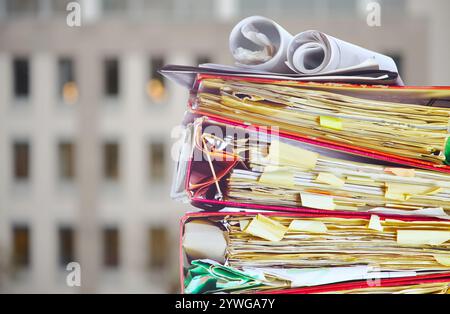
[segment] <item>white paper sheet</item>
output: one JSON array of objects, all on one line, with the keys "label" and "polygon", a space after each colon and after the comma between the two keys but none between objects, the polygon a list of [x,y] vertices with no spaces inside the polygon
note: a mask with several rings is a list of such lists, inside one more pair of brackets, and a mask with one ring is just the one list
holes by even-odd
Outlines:
[{"label": "white paper sheet", "polygon": [[377,207],[369,210],[367,211],[383,214],[405,215],[422,216],[435,217],[437,218],[450,220],[450,215],[449,215],[441,208],[426,208],[414,210],[404,210],[391,208]]},{"label": "white paper sheet", "polygon": [[[343,75],[347,72],[361,70],[383,70],[398,73],[396,65],[392,58],[369,50],[336,38],[318,31],[312,30],[305,31],[293,36],[286,30],[274,21],[260,16],[251,16],[240,21],[232,30],[229,40],[230,50],[236,62],[237,67],[250,71],[278,73],[297,73],[307,75],[330,74]],[[399,77],[397,83],[401,86],[403,83]]]},{"label": "white paper sheet", "polygon": [[293,72],[286,64],[286,53],[288,45],[293,36],[283,28],[275,22],[267,18],[259,16],[252,16],[244,19],[237,24],[232,30],[229,38],[229,42],[231,53],[236,61],[236,65],[243,68],[250,68],[259,71],[266,71],[278,73],[288,73]]},{"label": "white paper sheet", "polygon": [[398,72],[396,65],[392,58],[366,49],[315,30],[310,30],[297,34],[290,42],[287,51],[287,63],[290,68],[296,72],[307,74],[325,73],[338,70],[342,71],[349,68],[354,68],[371,61],[377,64],[379,70],[385,70],[393,72]]},{"label": "white paper sheet", "polygon": [[250,273],[254,274],[259,272],[261,276],[268,274],[287,280],[291,282],[291,287],[313,286],[341,282],[357,280],[370,280],[387,278],[408,277],[415,276],[418,274],[414,271],[378,271],[369,266],[352,266],[348,267],[333,267],[311,268],[246,268],[244,267],[244,272],[250,271]]}]

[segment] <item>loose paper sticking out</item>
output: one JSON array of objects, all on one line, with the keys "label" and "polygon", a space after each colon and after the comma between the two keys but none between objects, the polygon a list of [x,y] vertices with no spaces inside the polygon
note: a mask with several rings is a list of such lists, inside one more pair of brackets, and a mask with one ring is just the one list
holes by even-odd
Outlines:
[{"label": "loose paper sticking out", "polygon": [[336,130],[342,130],[343,128],[342,120],[339,118],[327,116],[320,116],[319,119],[320,125],[326,128],[328,128]]},{"label": "loose paper sticking out", "polygon": [[407,215],[420,216],[424,216],[435,217],[443,219],[450,219],[450,215],[449,215],[444,211],[442,207],[436,208],[425,208],[414,210],[406,210],[390,208],[382,207],[378,207],[367,210],[370,212],[373,212],[385,214]]},{"label": "loose paper sticking out", "polygon": [[389,167],[384,169],[384,171],[387,173],[393,174],[397,176],[406,177],[414,177],[415,175],[415,169],[401,168],[395,168]]},{"label": "loose paper sticking out", "polygon": [[383,225],[382,227],[381,222],[379,216],[375,215],[371,215],[369,223],[368,228],[371,229],[383,232]]},{"label": "loose paper sticking out", "polygon": [[395,200],[404,201],[408,200],[411,196],[418,195],[432,195],[437,193],[442,189],[439,187],[422,186],[413,184],[393,183],[386,183],[385,198]]},{"label": "loose paper sticking out", "polygon": [[304,169],[313,169],[316,165],[319,154],[291,145],[274,140],[271,143],[268,156],[268,159],[276,164],[280,164],[297,167]]},{"label": "loose paper sticking out", "polygon": [[438,263],[444,266],[446,266],[450,267],[450,255],[435,255],[433,256]]},{"label": "loose paper sticking out", "polygon": [[319,173],[316,179],[317,182],[328,184],[335,187],[342,187],[345,183],[345,181],[343,179],[339,178],[333,174],[329,173]]},{"label": "loose paper sticking out", "polygon": [[325,223],[319,221],[299,220],[293,220],[290,224],[288,229],[290,230],[288,231],[301,231],[315,233],[326,233],[328,230],[325,224]]},{"label": "loose paper sticking out", "polygon": [[248,220],[240,220],[239,222],[240,230],[242,231],[246,230],[245,229],[248,225],[250,221]]},{"label": "loose paper sticking out", "polygon": [[354,176],[347,176],[346,179],[347,182],[352,183],[372,183],[376,181],[368,177]]},{"label": "loose paper sticking out", "polygon": [[259,182],[263,184],[273,185],[281,187],[287,187],[292,188],[294,185],[294,175],[292,171],[282,170],[269,171],[271,170],[267,171],[264,171],[261,175],[259,179]]},{"label": "loose paper sticking out", "polygon": [[450,231],[430,230],[403,230],[399,229],[401,230],[397,230],[397,243],[401,245],[439,245],[444,243],[450,239]]},{"label": "loose paper sticking out", "polygon": [[259,214],[253,218],[253,219],[244,230],[244,232],[248,233],[255,236],[271,241],[278,241],[282,240],[284,236],[288,229],[284,226],[278,222]]},{"label": "loose paper sticking out", "polygon": [[[216,225],[199,220],[193,220],[185,224],[185,227],[182,244],[186,254],[195,259],[204,258],[208,257],[220,262],[224,261],[227,244],[223,231],[218,227]],[[204,240],[208,238],[208,242]]]},{"label": "loose paper sticking out", "polygon": [[300,193],[302,206],[314,208],[318,209],[333,210],[335,209],[336,205],[334,204],[333,197],[325,195],[312,194],[306,193]]}]

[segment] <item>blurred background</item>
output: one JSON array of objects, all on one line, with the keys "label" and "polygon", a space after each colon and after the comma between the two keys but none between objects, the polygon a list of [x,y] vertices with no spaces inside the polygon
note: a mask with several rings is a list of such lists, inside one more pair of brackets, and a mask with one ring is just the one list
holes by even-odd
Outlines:
[{"label": "blurred background", "polygon": [[[391,0],[378,2],[381,6],[381,26],[370,27],[366,22],[368,1],[362,0],[88,0],[0,0],[0,292],[60,292],[65,293],[94,292],[126,292],[150,293],[178,291],[178,256],[179,218],[192,207],[171,200],[169,194],[173,169],[172,146],[176,138],[172,130],[183,119],[188,92],[167,81],[156,71],[167,63],[194,65],[207,62],[232,64],[227,44],[230,30],[240,18],[258,14],[274,19],[292,33],[315,28],[339,38],[391,56],[396,60],[404,81],[411,85],[450,85],[449,1]],[[81,287],[68,287],[66,265],[73,261],[81,264]],[[81,26],[68,26],[66,9],[69,2],[80,3]]]}]

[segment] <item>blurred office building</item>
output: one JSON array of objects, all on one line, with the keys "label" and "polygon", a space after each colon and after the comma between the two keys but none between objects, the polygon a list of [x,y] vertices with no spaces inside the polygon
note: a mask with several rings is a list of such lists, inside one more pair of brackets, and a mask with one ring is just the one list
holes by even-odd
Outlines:
[{"label": "blurred office building", "polygon": [[[381,26],[372,28],[366,24],[366,1],[356,0],[129,0],[0,0],[0,292],[64,292],[178,292],[179,217],[192,207],[171,200],[169,195],[173,166],[173,144],[177,139],[174,129],[183,119],[188,92],[160,76],[158,69],[165,64],[232,63],[227,45],[229,31],[240,18],[257,14],[275,19],[291,32],[316,29],[394,57],[398,64],[404,81],[410,84],[450,84],[450,42],[446,33],[450,26],[446,13],[450,11],[449,1],[413,1],[399,0],[381,1]],[[78,262],[81,268],[81,286],[72,286],[65,281],[73,269],[65,269],[70,262]],[[81,8],[80,25],[67,18],[76,9]]]}]

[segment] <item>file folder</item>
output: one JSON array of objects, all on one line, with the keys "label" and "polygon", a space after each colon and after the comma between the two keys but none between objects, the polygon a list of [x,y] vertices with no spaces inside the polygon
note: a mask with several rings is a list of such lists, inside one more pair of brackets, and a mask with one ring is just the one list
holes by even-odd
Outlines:
[{"label": "file folder", "polygon": [[365,216],[371,213],[395,215],[428,216],[448,219],[450,208],[450,175],[444,171],[432,171],[409,167],[375,158],[368,158],[341,151],[339,146],[330,147],[318,142],[303,141],[280,133],[274,133],[269,129],[251,127],[207,117],[196,117],[187,125],[185,143],[177,169],[177,178],[174,182],[174,194],[188,198],[193,205],[208,210],[219,210],[225,207],[234,207],[258,210],[285,211],[316,213],[350,213],[355,216]]},{"label": "file folder", "polygon": [[[309,81],[303,82],[290,79],[275,79],[268,75],[257,75],[243,74],[239,76],[216,74],[212,71],[199,70],[191,87],[191,96],[188,104],[190,111],[196,114],[222,119],[239,124],[263,127],[278,127],[280,133],[307,142],[313,142],[361,156],[371,157],[412,167],[450,172],[449,162],[450,158],[449,124],[450,112],[450,87],[444,86],[429,87],[395,86],[319,82]],[[161,71],[169,77],[176,80],[173,68]]]},{"label": "file folder", "polygon": [[450,282],[450,222],[434,218],[421,219],[408,217],[390,218],[377,216],[357,217],[347,214],[330,213],[326,216],[308,213],[266,212],[262,213],[230,211],[207,213],[206,212],[189,213],[182,218],[180,226],[180,280],[183,293],[447,293]]}]

